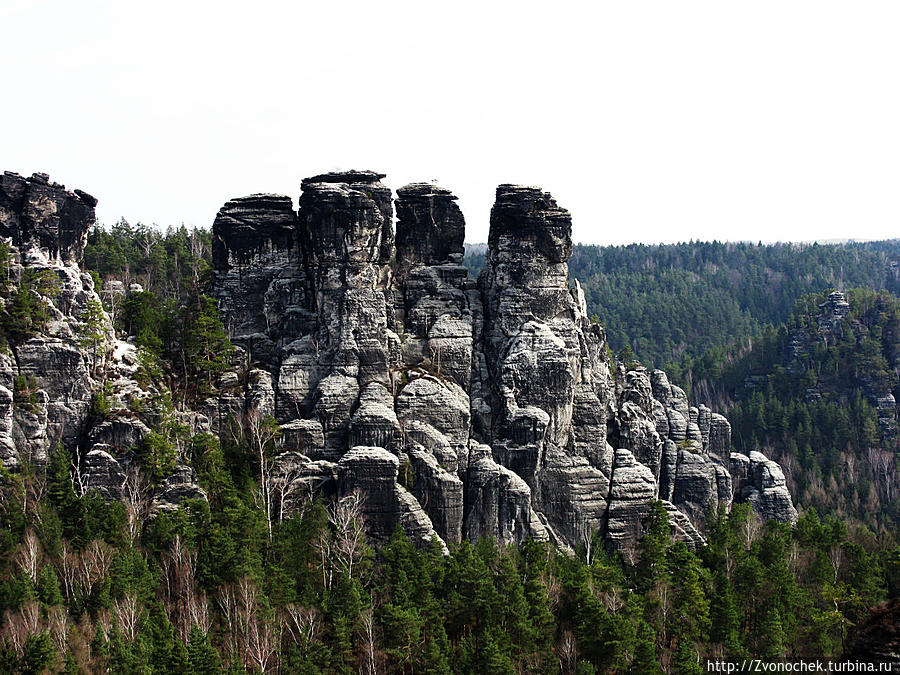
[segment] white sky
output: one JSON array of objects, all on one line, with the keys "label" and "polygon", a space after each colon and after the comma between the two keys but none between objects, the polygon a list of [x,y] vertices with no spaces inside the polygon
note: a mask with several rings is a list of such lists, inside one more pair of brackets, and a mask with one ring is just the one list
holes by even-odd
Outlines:
[{"label": "white sky", "polygon": [[99,220],[208,226],[223,201],[261,190],[297,196],[301,177],[334,169],[367,168],[383,171],[393,189],[411,181],[435,179],[458,194],[468,224],[467,241],[485,241],[494,186],[505,181],[540,185],[572,212],[576,241],[610,243],[729,239],[793,240],[900,237],[900,2],[803,1],[618,2],[391,2],[387,0],[294,2],[120,2],[0,0],[0,41],[4,61],[0,105],[0,170],[49,172],[53,179],[97,196]]}]

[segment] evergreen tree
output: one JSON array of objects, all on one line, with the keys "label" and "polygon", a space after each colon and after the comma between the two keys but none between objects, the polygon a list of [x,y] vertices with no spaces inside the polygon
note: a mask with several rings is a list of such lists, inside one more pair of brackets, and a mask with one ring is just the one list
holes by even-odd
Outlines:
[{"label": "evergreen tree", "polygon": [[46,631],[28,635],[24,643],[23,652],[17,672],[29,675],[38,675],[50,666],[55,657],[55,647],[50,636]]},{"label": "evergreen tree", "polygon": [[107,317],[100,302],[96,298],[91,298],[87,301],[81,316],[81,322],[78,328],[79,339],[78,344],[91,355],[91,371],[95,376],[103,366],[105,358],[104,350],[106,339]]},{"label": "evergreen tree", "polygon": [[187,646],[188,662],[188,671],[200,675],[217,675],[222,672],[218,654],[210,642],[208,635],[203,633],[195,624],[191,629]]}]

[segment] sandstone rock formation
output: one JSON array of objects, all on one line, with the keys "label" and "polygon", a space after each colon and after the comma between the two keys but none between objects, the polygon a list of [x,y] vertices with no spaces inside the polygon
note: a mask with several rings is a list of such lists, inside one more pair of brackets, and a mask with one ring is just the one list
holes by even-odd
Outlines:
[{"label": "sandstone rock formation", "polygon": [[[282,449],[314,461],[337,462],[334,493],[362,490],[372,533],[385,537],[398,523],[419,539],[436,535],[446,542],[489,535],[509,543],[535,536],[573,547],[596,532],[612,547],[630,547],[641,534],[642,521],[653,499],[663,499],[676,535],[694,547],[703,541],[703,523],[709,506],[727,508],[735,498],[749,501],[765,515],[791,521],[797,515],[775,467],[762,465],[733,482],[730,432],[727,420],[704,406],[694,407],[663,372],[624,367],[609,360],[603,329],[589,320],[583,293],[567,272],[572,248],[570,214],[541,189],[501,184],[492,213],[487,264],[476,284],[462,268],[464,219],[450,190],[422,182],[399,188],[393,207],[380,173],[353,171],[304,179],[294,237],[286,233],[288,197],[254,196],[226,203],[213,226],[218,253],[212,292],[219,300],[235,343],[245,349],[251,368],[265,368],[272,376],[275,415],[283,427]],[[237,205],[255,203],[250,225],[234,226]],[[255,283],[252,303],[235,276],[235,261],[242,261],[241,275]],[[249,256],[241,234],[246,226],[259,236]],[[247,303],[242,318],[236,321],[232,307]]]},{"label": "sandstone rock formation", "polygon": [[[732,455],[728,420],[703,406],[693,406],[663,372],[621,365],[610,358],[603,328],[590,320],[581,286],[567,273],[572,247],[570,214],[539,188],[501,184],[491,216],[487,265],[476,283],[462,265],[465,222],[452,192],[422,182],[400,188],[394,201],[381,173],[353,171],[305,178],[297,212],[288,196],[259,194],[227,201],[213,222],[213,277],[210,289],[238,355],[200,410],[171,413],[194,430],[225,433],[230,420],[272,417],[279,423],[278,450],[266,477],[278,514],[291,512],[310,494],[357,499],[374,538],[383,539],[399,526],[420,543],[439,538],[441,546],[488,535],[508,544],[534,537],[572,548],[597,535],[611,548],[632,548],[653,500],[663,500],[675,535],[693,547],[702,544],[705,514],[710,507],[728,508],[734,500],[749,501],[763,516],[792,521],[797,517],[778,465],[759,454]],[[39,175],[27,180],[7,173],[0,182],[0,233],[12,243],[18,272],[26,266],[52,270],[64,287],[51,303],[55,319],[48,333],[16,345],[14,356],[0,354],[0,453],[5,464],[47,456],[49,446],[59,438],[75,457],[84,489],[96,489],[107,499],[127,498],[129,472],[150,432],[149,421],[129,408],[130,402],[154,396],[136,383],[134,347],[107,335],[112,408],[101,420],[87,415],[98,387],[77,339],[80,311],[96,296],[91,279],[76,268],[93,215],[94,198],[65,190]],[[205,498],[187,458],[179,454],[174,472],[158,481],[150,500],[153,511],[174,510],[183,499]],[[23,376],[36,378],[26,406],[14,385]]]}]

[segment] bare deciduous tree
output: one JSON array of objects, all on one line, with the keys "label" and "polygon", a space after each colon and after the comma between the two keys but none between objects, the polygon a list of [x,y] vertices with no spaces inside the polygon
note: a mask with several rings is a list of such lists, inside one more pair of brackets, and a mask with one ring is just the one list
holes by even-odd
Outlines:
[{"label": "bare deciduous tree", "polygon": [[360,621],[361,619],[360,628],[363,656],[363,664],[362,671],[368,675],[377,675],[376,658],[375,633],[374,627],[375,625],[373,610],[371,608],[361,614]]},{"label": "bare deciduous tree", "polygon": [[252,451],[256,456],[259,466],[259,498],[266,516],[268,535],[271,542],[272,535],[273,507],[272,473],[273,463],[271,456],[275,442],[280,434],[279,426],[271,416],[263,414],[258,408],[252,408],[242,416],[241,424],[231,430],[238,443],[247,443]]},{"label": "bare deciduous tree", "polygon": [[591,565],[593,560],[593,547],[595,531],[590,520],[581,516],[579,519],[578,532],[579,539],[585,550],[586,565]]},{"label": "bare deciduous tree", "polygon": [[249,624],[249,645],[247,656],[248,663],[263,673],[278,670],[279,649],[281,638],[281,626],[280,615],[276,615],[273,619],[269,620],[258,616],[252,619]]},{"label": "bare deciduous tree", "polygon": [[187,642],[192,626],[197,625],[204,633],[208,632],[211,625],[207,596],[199,590],[196,584],[196,553],[186,547],[180,537],[176,536],[170,549],[162,558],[164,601],[181,640]]},{"label": "bare deciduous tree", "polygon": [[144,475],[136,465],[131,465],[128,470],[122,486],[122,493],[125,506],[127,519],[126,524],[126,532],[130,542],[134,545],[139,537],[144,523],[148,516],[151,502],[151,492],[149,482]]},{"label": "bare deciduous tree", "polygon": [[17,612],[7,610],[4,614],[3,624],[0,634],[13,648],[17,655],[22,655],[25,642],[28,637],[38,632],[41,628],[41,612],[39,604],[33,600],[27,600]]},{"label": "bare deciduous tree", "polygon": [[296,482],[302,475],[302,469],[294,464],[280,465],[276,463],[273,468],[273,474],[270,479],[273,502],[273,518],[276,514],[279,522],[283,521],[286,507],[292,505],[301,507],[309,501],[304,498],[306,494],[301,494],[299,498],[291,499],[298,490]]},{"label": "bare deciduous tree", "polygon": [[615,615],[625,604],[622,595],[622,591],[618,586],[614,585],[607,590],[600,593],[600,598],[603,603],[610,612]]},{"label": "bare deciduous tree", "polygon": [[741,538],[744,545],[745,549],[749,551],[753,544],[760,536],[762,529],[762,520],[754,510],[749,509],[746,517],[741,524],[740,529]]},{"label": "bare deciduous tree", "polygon": [[306,644],[316,639],[319,635],[322,625],[321,617],[318,610],[313,607],[306,607],[293,603],[285,606],[284,610],[285,616],[283,622],[292,641],[296,644]]},{"label": "bare deciduous tree", "polygon": [[560,664],[561,671],[568,674],[572,674],[576,672],[578,657],[577,643],[574,634],[569,630],[565,630],[561,636],[557,648],[557,654]]},{"label": "bare deciduous tree", "polygon": [[90,542],[78,557],[75,571],[77,584],[84,595],[91,595],[95,586],[105,578],[114,556],[114,549],[105,543],[95,539]]},{"label": "bare deciduous tree", "polygon": [[68,643],[68,639],[69,623],[68,614],[65,608],[61,606],[54,606],[47,609],[47,617],[48,631],[58,653],[65,653]]},{"label": "bare deciduous tree", "polygon": [[124,636],[127,641],[132,642],[137,635],[139,626],[143,618],[143,608],[136,595],[132,593],[127,593],[120,599],[114,600],[115,613],[117,626]]},{"label": "bare deciduous tree", "polygon": [[329,522],[334,526],[334,545],[331,552],[332,556],[332,562],[338,569],[347,573],[352,578],[354,564],[362,558],[366,544],[365,530],[363,518],[363,499],[359,490],[355,490],[332,504],[328,510]]},{"label": "bare deciduous tree", "polygon": [[72,601],[75,596],[77,580],[78,558],[78,554],[72,551],[67,541],[63,540],[59,556],[54,562],[59,577],[62,583],[62,591],[67,603]]},{"label": "bare deciduous tree", "polygon": [[844,550],[840,544],[833,544],[829,549],[828,555],[833,571],[833,583],[837,584],[843,561]]},{"label": "bare deciduous tree", "polygon": [[16,565],[23,574],[30,579],[33,584],[37,584],[37,578],[41,556],[41,548],[39,540],[33,531],[29,529],[25,533],[22,542],[16,552],[15,557]]},{"label": "bare deciduous tree", "polygon": [[23,503],[23,510],[33,516],[38,524],[42,523],[42,516],[41,509],[37,508],[44,496],[47,487],[46,472],[39,472],[36,475],[27,477],[25,484],[25,499]]},{"label": "bare deciduous tree", "polygon": [[249,578],[244,577],[235,584],[229,584],[219,589],[218,603],[223,613],[227,630],[227,643],[231,653],[237,654],[245,666],[256,668],[262,672],[278,671],[279,663],[279,652],[284,614],[278,613],[270,617],[259,604],[259,590]]}]

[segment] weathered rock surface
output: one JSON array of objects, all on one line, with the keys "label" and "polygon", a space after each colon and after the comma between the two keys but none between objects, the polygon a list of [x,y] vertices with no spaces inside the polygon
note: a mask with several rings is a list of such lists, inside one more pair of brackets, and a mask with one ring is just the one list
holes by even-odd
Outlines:
[{"label": "weathered rock surface", "polygon": [[[239,356],[199,411],[167,412],[193,432],[228,433],[229,420],[274,417],[280,426],[269,482],[276,517],[295,511],[316,494],[335,499],[358,494],[369,533],[379,541],[401,526],[415,541],[445,544],[487,536],[509,544],[536,537],[572,549],[597,533],[610,548],[633,548],[653,500],[663,500],[675,536],[693,547],[702,544],[706,510],[744,499],[766,518],[797,519],[780,467],[760,454],[732,455],[728,420],[702,405],[694,407],[664,373],[611,362],[602,328],[589,319],[582,287],[568,277],[572,218],[549,194],[531,186],[500,185],[491,214],[487,264],[476,283],[462,265],[465,220],[450,190],[419,182],[398,189],[395,203],[381,173],[353,170],[303,179],[298,211],[287,196],[256,194],[226,202],[213,222],[213,274],[210,288]],[[95,419],[88,414],[100,380],[76,336],[84,305],[97,297],[92,280],[77,269],[95,203],[86,193],[69,193],[39,174],[29,179],[6,173],[0,181],[0,233],[13,243],[17,274],[27,266],[50,270],[61,282],[47,333],[14,345],[12,355],[0,354],[0,457],[8,467],[25,458],[44,461],[51,443],[62,440],[79,466],[84,489],[95,489],[107,499],[120,499],[142,441],[160,424],[161,409],[134,413],[155,396],[137,385],[135,348],[109,334],[108,362],[100,368],[113,384],[111,411]],[[206,498],[181,450],[173,473],[158,481],[152,495],[152,512],[174,510],[186,499]],[[126,293],[124,287],[110,286],[104,293]]]},{"label": "weathered rock surface", "polygon": [[[234,302],[233,260],[248,261],[242,273],[270,284],[255,295],[269,322],[244,319],[229,323],[235,342],[250,350],[251,366],[271,372],[276,416],[283,426],[280,448],[308,459],[337,462],[339,494],[358,488],[366,493],[366,512],[372,534],[384,538],[399,523],[420,538],[436,534],[445,542],[488,535],[511,543],[533,535],[573,547],[595,531],[613,547],[631,546],[639,536],[651,499],[664,499],[676,535],[694,547],[700,543],[708,507],[727,508],[734,498],[749,500],[774,517],[793,518],[776,486],[757,489],[758,495],[731,481],[730,428],[726,419],[703,406],[694,407],[663,372],[610,364],[603,329],[589,321],[581,286],[570,286],[567,262],[572,250],[570,214],[541,189],[501,184],[492,213],[487,263],[476,286],[462,266],[465,221],[450,190],[420,182],[399,188],[394,206],[380,174],[353,170],[304,179],[293,239],[282,228],[291,222],[286,199],[255,196],[227,203],[215,223],[222,243],[213,290],[227,316]],[[288,251],[288,244],[267,245],[242,256],[244,229],[251,226],[295,247],[274,261],[265,257],[270,250]],[[292,295],[283,293],[286,277],[294,283]],[[234,212],[252,212],[235,225]],[[288,325],[279,316],[300,317]]]},{"label": "weathered rock surface", "polygon": [[206,500],[206,494],[199,485],[193,468],[187,465],[182,464],[177,466],[174,472],[163,480],[154,493],[151,505],[151,512],[167,512],[176,511],[185,499],[199,499]]},{"label": "weathered rock surface", "polygon": [[[95,489],[105,499],[123,499],[136,451],[160,412],[148,406],[142,417],[127,408],[130,403],[150,400],[154,392],[145,391],[135,380],[137,365],[134,346],[116,339],[107,316],[91,329],[100,332],[102,344],[95,350],[85,348],[83,322],[87,308],[100,301],[91,276],[79,269],[89,228],[94,222],[95,198],[78,190],[70,192],[41,173],[26,179],[8,172],[0,178],[0,235],[10,247],[9,276],[11,281],[40,278],[43,282],[33,287],[49,318],[45,326],[9,343],[10,353],[0,355],[0,457],[7,468],[27,461],[40,467],[58,445],[71,455],[75,488],[83,494]],[[185,496],[204,498],[190,467],[182,463],[172,476],[162,478],[153,503],[158,510],[175,509]],[[105,411],[94,405],[100,397],[102,381]],[[124,289],[113,285],[104,294],[124,293]],[[200,417],[183,412],[183,417]]]},{"label": "weathered rock surface", "polygon": [[28,179],[7,170],[0,178],[0,237],[11,239],[13,245],[23,252],[33,250],[41,252],[50,259],[72,263],[80,262],[86,241],[87,231],[94,221],[94,208],[97,202],[91,195],[79,190],[70,193],[61,185],[50,181],[46,174],[35,173]]},{"label": "weathered rock surface", "polygon": [[748,457],[734,452],[731,457],[734,496],[751,504],[756,512],[763,518],[789,522],[796,522],[798,515],[786,485],[784,473],[779,465],[758,452],[752,451]]},{"label": "weathered rock surface", "polygon": [[98,443],[90,451],[86,453],[82,461],[83,481],[83,487],[87,490],[95,490],[106,499],[111,500],[121,499],[123,495],[123,490],[126,480],[126,472],[120,464],[111,453],[115,449]]}]

